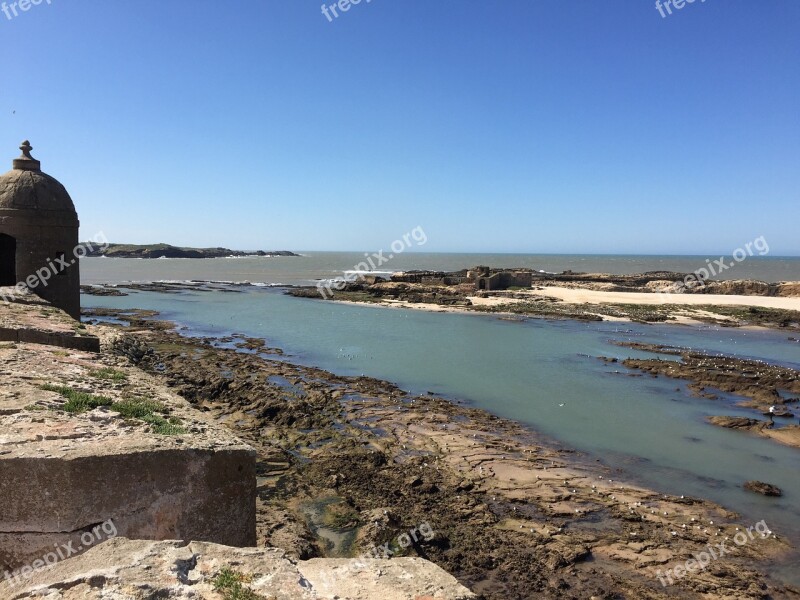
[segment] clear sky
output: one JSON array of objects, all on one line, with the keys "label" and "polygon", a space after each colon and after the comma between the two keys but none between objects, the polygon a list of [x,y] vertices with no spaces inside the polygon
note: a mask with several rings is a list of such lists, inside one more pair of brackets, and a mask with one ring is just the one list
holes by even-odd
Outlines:
[{"label": "clear sky", "polygon": [[365,0],[329,21],[317,0],[112,0],[44,0],[9,18],[1,11],[0,166],[9,168],[20,141],[29,137],[44,170],[65,183],[78,207],[84,239],[102,230],[111,241],[230,247],[239,249],[378,250],[419,225],[429,238],[425,251],[640,253],[726,253],[762,235],[768,240],[772,255],[800,255],[800,2],[793,0],[697,0],[663,17],[650,0]]}]

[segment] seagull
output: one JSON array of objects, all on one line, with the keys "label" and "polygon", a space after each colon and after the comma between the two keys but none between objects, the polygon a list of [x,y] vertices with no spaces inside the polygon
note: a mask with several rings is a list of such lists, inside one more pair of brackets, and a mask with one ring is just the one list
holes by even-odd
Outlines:
[{"label": "seagull", "polygon": [[565,403],[561,403],[560,402],[559,407],[561,407],[565,406]]}]

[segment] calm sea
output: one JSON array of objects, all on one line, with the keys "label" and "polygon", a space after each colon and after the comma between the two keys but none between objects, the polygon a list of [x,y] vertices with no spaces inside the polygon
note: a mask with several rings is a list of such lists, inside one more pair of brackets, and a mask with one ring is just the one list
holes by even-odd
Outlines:
[{"label": "calm sea", "polygon": [[[221,335],[238,332],[266,339],[270,345],[283,348],[291,360],[348,375],[367,375],[392,381],[413,392],[433,391],[522,422],[565,445],[588,453],[631,478],[665,493],[706,497],[740,513],[745,526],[764,519],[777,533],[787,535],[800,548],[800,451],[748,434],[710,426],[703,420],[710,415],[753,415],[736,407],[733,396],[714,401],[693,397],[681,382],[664,378],[629,377],[596,357],[644,356],[609,342],[617,340],[663,343],[758,358],[800,369],[800,345],[785,332],[736,330],[727,328],[537,320],[510,322],[487,315],[437,313],[342,304],[289,297],[274,287],[250,287],[236,294],[218,292],[169,294],[137,292],[125,297],[83,297],[84,306],[154,309],[196,334]],[[84,283],[192,279],[277,283],[306,283],[351,267],[361,255],[328,253],[299,258],[196,260],[151,260],[91,259],[81,262]],[[393,267],[453,269],[475,264],[520,265],[556,271],[568,268],[575,270],[629,272],[660,269],[685,270],[693,263],[689,257],[514,257],[506,255],[414,255],[402,256]],[[800,279],[799,259],[756,259],[740,264],[742,276],[764,279]],[[741,486],[748,479],[767,481],[785,490],[782,498],[767,498],[744,491]]]},{"label": "calm sea", "polygon": [[[93,258],[81,260],[82,281],[89,284],[128,281],[179,280],[199,279],[303,285],[322,279],[330,279],[356,267],[361,262],[366,260],[365,253],[351,252],[308,252],[299,257],[209,259],[162,259],[152,260]],[[692,272],[718,260],[720,256],[660,256],[461,254],[407,252],[395,256],[377,268],[378,272],[390,273],[394,271],[421,269],[452,271],[483,265],[505,268],[522,267],[549,272],[573,271],[627,274],[663,270],[682,272]],[[729,255],[724,262],[735,264],[721,273],[718,278],[737,279],[757,279],[770,282],[800,280],[800,257],[748,257],[737,264]]]}]

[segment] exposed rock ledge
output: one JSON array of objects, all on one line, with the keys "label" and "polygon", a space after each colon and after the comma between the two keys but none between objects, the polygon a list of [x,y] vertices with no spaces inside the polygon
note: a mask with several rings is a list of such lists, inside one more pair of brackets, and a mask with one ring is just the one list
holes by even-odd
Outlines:
[{"label": "exposed rock ledge", "polygon": [[721,416],[710,416],[705,419],[710,423],[714,425],[726,428],[745,431],[750,431],[763,437],[770,438],[784,444],[796,447],[800,447],[800,426],[790,424],[777,427],[773,424],[765,421],[743,417]]},{"label": "exposed rock ledge", "polygon": [[[74,559],[67,560],[14,585],[7,581],[0,584],[0,597],[15,600],[32,597],[43,597],[49,600],[87,600],[100,599],[149,600],[155,598],[214,600],[225,597],[279,600],[307,600],[340,598],[354,600],[468,600],[477,598],[442,569],[425,560],[417,558],[397,558],[390,560],[313,559],[308,561],[292,561],[279,549],[235,548],[208,543],[168,541],[154,542],[116,538]],[[239,595],[222,595],[220,573],[228,572],[228,581],[239,587]]]}]

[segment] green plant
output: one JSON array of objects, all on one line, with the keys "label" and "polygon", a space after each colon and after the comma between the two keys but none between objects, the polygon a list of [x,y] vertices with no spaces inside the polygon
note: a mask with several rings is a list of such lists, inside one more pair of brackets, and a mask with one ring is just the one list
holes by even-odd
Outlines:
[{"label": "green plant", "polygon": [[127,379],[127,374],[121,371],[114,369],[110,367],[106,367],[99,369],[90,371],[90,375],[93,377],[106,380],[117,381],[123,381]]},{"label": "green plant", "polygon": [[[66,412],[74,414],[79,414],[101,406],[107,406],[124,418],[137,419],[149,424],[153,433],[164,435],[179,435],[187,432],[177,417],[167,417],[163,414],[167,409],[161,402],[137,397],[129,398],[116,402],[107,397],[94,395],[84,392],[80,392],[66,386],[47,384],[41,386],[41,389],[58,393],[68,401],[59,408]],[[41,410],[35,405],[28,405],[27,410]]]},{"label": "green plant", "polygon": [[85,392],[81,392],[65,386],[46,384],[41,386],[42,390],[55,392],[67,399],[67,402],[61,406],[61,409],[68,413],[79,414],[101,406],[110,406],[113,402],[110,398],[103,396],[97,396]]},{"label": "green plant", "polygon": [[162,435],[177,435],[184,434],[188,431],[180,425],[180,420],[175,417],[172,417],[168,420],[159,415],[151,415],[153,416],[142,419],[153,427],[151,432]]},{"label": "green plant", "polygon": [[135,397],[125,399],[115,403],[111,406],[111,410],[119,413],[123,418],[138,419],[150,425],[152,432],[162,435],[179,435],[187,432],[181,425],[181,421],[176,417],[165,418],[166,407],[161,402],[144,398]]},{"label": "green plant", "polygon": [[113,404],[111,408],[114,411],[120,413],[121,417],[128,418],[144,419],[152,416],[157,413],[166,411],[164,405],[159,401],[137,397],[127,398]]},{"label": "green plant", "polygon": [[252,578],[229,568],[223,568],[212,581],[214,590],[220,593],[224,600],[267,600],[265,597],[254,592],[244,584],[251,582]]}]

